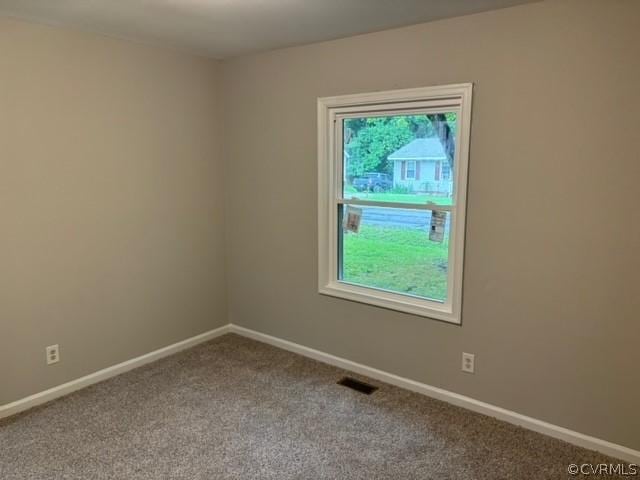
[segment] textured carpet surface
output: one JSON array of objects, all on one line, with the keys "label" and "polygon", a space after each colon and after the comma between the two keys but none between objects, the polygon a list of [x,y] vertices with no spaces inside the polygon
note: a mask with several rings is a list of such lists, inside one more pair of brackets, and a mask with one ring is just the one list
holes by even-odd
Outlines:
[{"label": "textured carpet surface", "polygon": [[41,407],[0,422],[0,478],[4,480],[51,479],[417,479],[566,479],[569,463],[620,463],[602,455],[413,393],[354,375],[380,387],[371,397],[335,384],[346,372],[300,356],[234,335],[228,335],[85,389]]}]

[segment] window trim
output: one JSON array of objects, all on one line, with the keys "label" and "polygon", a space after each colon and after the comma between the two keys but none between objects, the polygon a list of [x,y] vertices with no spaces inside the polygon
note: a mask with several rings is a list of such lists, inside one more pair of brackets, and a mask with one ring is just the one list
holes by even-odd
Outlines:
[{"label": "window trim", "polygon": [[[467,184],[472,98],[472,83],[462,84],[397,90],[318,98],[317,104],[318,126],[318,291],[322,294],[373,305],[461,325],[462,289],[464,252]],[[416,209],[449,211],[451,216],[450,223],[449,270],[447,302],[441,303],[409,295],[355,285],[338,280],[338,245],[337,204],[342,202],[342,172],[336,167],[342,164],[342,145],[335,140],[339,135],[336,118],[348,118],[365,114],[420,113],[432,113],[456,111],[458,115],[458,124],[456,142],[454,180],[456,186],[453,201],[454,207],[429,204],[415,206]],[[395,206],[387,202],[379,202],[381,206]],[[358,201],[349,200],[352,205]]]}]

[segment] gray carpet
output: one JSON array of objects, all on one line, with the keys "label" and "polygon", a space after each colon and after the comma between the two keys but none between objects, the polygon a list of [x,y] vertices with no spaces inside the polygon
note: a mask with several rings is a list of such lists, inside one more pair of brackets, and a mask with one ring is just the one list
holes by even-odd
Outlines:
[{"label": "gray carpet", "polygon": [[397,479],[567,479],[567,464],[619,462],[595,453],[429,398],[370,380],[381,388],[370,397],[335,384],[345,371],[235,335],[228,335],[88,388],[25,413],[0,422],[0,476],[1,480],[54,479]]}]

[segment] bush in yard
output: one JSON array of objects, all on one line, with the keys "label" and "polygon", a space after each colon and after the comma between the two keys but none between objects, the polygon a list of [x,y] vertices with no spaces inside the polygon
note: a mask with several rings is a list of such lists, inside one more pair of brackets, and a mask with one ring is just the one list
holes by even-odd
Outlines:
[{"label": "bush in yard", "polygon": [[397,185],[392,188],[391,193],[396,194],[408,194],[413,193],[409,187],[401,185]]}]

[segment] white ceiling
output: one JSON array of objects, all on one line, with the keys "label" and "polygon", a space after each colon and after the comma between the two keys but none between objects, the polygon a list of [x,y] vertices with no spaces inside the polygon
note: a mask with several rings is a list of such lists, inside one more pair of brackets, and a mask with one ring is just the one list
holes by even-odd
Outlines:
[{"label": "white ceiling", "polygon": [[225,58],[253,52],[326,40],[506,7],[537,0],[0,0],[0,14],[49,24],[62,25],[121,38],[175,47],[217,58]]}]

